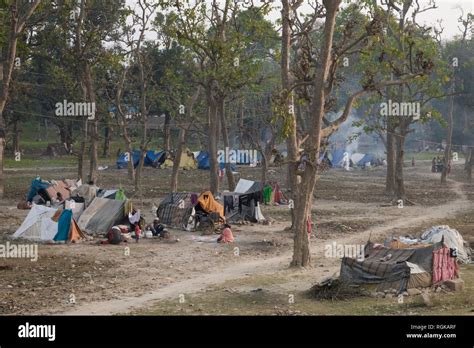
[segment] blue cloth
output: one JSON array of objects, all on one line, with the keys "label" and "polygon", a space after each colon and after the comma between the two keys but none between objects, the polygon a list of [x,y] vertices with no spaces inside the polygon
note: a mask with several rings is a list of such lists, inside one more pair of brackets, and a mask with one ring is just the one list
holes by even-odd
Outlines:
[{"label": "blue cloth", "polygon": [[56,235],[53,240],[56,241],[67,241],[68,239],[71,226],[72,212],[72,210],[68,209],[62,211],[62,213],[58,221],[58,232]]}]

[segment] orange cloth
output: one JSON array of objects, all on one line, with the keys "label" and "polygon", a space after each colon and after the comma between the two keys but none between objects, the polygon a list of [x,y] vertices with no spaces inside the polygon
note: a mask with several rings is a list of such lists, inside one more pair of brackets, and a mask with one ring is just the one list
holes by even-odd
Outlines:
[{"label": "orange cloth", "polygon": [[216,201],[214,198],[213,194],[209,191],[205,191],[200,196],[199,195],[198,202],[204,210],[208,213],[213,212],[217,212],[225,220],[224,209],[223,205]]},{"label": "orange cloth", "polygon": [[223,243],[230,243],[234,241],[233,233],[232,232],[230,228],[225,228],[223,231],[222,235],[219,237],[218,242]]}]

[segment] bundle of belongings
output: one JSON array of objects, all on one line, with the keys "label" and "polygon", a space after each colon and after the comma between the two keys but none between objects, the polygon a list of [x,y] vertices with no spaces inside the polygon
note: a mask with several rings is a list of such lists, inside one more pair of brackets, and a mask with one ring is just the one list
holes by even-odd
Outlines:
[{"label": "bundle of belongings", "polygon": [[224,192],[224,209],[226,221],[231,222],[244,221],[259,222],[266,221],[261,211],[260,206],[264,199],[264,189],[262,183],[244,179],[240,179],[236,187],[233,192]]},{"label": "bundle of belongings", "polygon": [[26,201],[18,203],[18,209],[30,209],[33,204],[40,205],[57,206],[63,203],[71,197],[73,191],[77,190],[82,184],[81,180],[71,180],[67,179],[63,180],[53,180],[47,181],[43,180],[38,176],[31,182],[30,189],[28,193]]},{"label": "bundle of belongings", "polygon": [[27,216],[21,225],[11,238],[15,239],[19,238],[39,242],[75,242],[85,238],[85,236],[73,217],[73,212],[69,209],[59,209],[33,204]]},{"label": "bundle of belongings", "polygon": [[418,239],[411,236],[407,236],[393,237],[385,242],[386,246],[399,249],[424,247],[428,244],[433,244],[439,242],[443,239],[445,244],[451,249],[456,251],[458,263],[466,264],[471,262],[472,251],[467,242],[463,238],[461,234],[455,229],[453,229],[446,225],[442,225],[438,226],[434,226],[424,231]]},{"label": "bundle of belongings", "polygon": [[199,195],[196,193],[171,193],[166,196],[160,204],[156,213],[162,224],[175,228],[184,229],[189,231],[197,228],[199,223],[204,223],[204,220],[210,218],[212,223],[216,222],[225,223],[224,207],[216,200],[210,191],[205,191]]},{"label": "bundle of belongings", "polygon": [[446,245],[445,241],[442,237],[441,240],[432,244],[424,244],[415,248],[406,248],[398,249],[375,244],[368,242],[364,249],[364,257],[359,259],[344,257],[341,264],[340,278],[344,283],[357,285],[372,286],[375,291],[394,289],[401,293],[411,288],[424,288],[447,280],[451,280],[459,277],[457,257],[453,249]]}]

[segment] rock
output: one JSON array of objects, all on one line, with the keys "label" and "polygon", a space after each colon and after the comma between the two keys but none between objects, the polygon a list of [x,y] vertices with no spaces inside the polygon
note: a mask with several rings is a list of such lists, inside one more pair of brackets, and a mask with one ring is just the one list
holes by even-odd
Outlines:
[{"label": "rock", "polygon": [[379,298],[383,298],[385,294],[382,292],[376,292],[376,297]]},{"label": "rock", "polygon": [[446,287],[452,291],[460,291],[464,290],[464,281],[460,278],[456,279],[454,279],[445,281],[444,284]]},{"label": "rock", "polygon": [[422,293],[421,295],[424,305],[428,307],[432,307],[433,305],[433,301],[432,303],[430,295],[426,293]]},{"label": "rock", "polygon": [[435,291],[436,293],[440,293],[442,290],[442,288],[441,287],[437,287]]},{"label": "rock", "polygon": [[388,294],[385,294],[384,298],[389,299],[393,298],[394,296],[394,295],[390,293],[386,293]]},{"label": "rock", "polygon": [[421,294],[421,291],[415,288],[412,288],[407,290],[407,293],[409,296],[413,296]]}]

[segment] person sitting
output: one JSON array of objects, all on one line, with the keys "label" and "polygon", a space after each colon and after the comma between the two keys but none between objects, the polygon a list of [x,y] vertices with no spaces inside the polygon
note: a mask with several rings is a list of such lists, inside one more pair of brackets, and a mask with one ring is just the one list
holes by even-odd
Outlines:
[{"label": "person sitting", "polygon": [[101,240],[100,244],[112,244],[116,245],[126,241],[123,237],[120,228],[117,226],[113,226],[108,232],[106,236],[108,240],[102,241]]},{"label": "person sitting", "polygon": [[165,226],[161,224],[159,219],[158,217],[154,219],[153,224],[149,226],[150,231],[152,232],[153,236],[160,236],[163,231],[165,230]]},{"label": "person sitting", "polygon": [[234,238],[233,234],[231,230],[231,227],[228,223],[224,224],[224,229],[222,233],[217,240],[218,243],[230,243],[234,242]]}]

